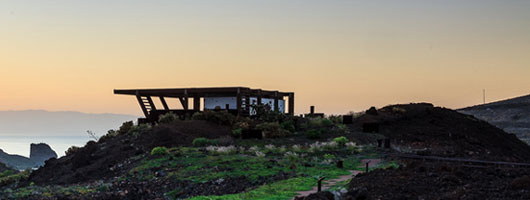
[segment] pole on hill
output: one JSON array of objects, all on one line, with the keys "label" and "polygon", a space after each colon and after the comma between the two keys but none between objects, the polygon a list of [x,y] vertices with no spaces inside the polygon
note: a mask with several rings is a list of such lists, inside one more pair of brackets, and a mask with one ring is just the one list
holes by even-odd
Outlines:
[{"label": "pole on hill", "polygon": [[486,91],[487,90],[483,89],[483,104],[486,104]]}]

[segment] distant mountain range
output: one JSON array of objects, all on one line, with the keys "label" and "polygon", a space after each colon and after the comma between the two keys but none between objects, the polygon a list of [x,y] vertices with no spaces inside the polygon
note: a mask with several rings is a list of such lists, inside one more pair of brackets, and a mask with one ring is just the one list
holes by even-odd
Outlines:
[{"label": "distant mountain range", "polygon": [[509,133],[514,133],[522,140],[530,144],[530,95],[523,96],[499,101],[481,105],[478,105],[461,109],[458,110],[463,113],[472,115],[478,118],[488,122],[504,130]]},{"label": "distant mountain range", "polygon": [[90,130],[99,135],[103,135],[110,129],[116,129],[125,121],[136,120],[137,116],[117,114],[92,114],[67,111],[55,112],[40,110],[27,110],[23,111],[0,111],[0,136],[4,135],[43,136],[87,136],[86,130]]}]

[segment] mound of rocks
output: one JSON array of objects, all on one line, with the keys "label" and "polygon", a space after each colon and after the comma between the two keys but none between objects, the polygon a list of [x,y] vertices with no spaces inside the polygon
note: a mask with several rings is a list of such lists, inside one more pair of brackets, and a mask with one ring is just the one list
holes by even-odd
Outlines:
[{"label": "mound of rocks", "polygon": [[530,147],[525,143],[518,139],[515,135],[507,133],[500,129],[486,122],[469,115],[463,114],[453,110],[439,107],[434,107],[432,104],[423,103],[419,104],[392,105],[373,111],[360,117],[354,121],[354,128],[360,131],[377,132],[392,140],[392,148],[402,153],[408,153],[448,157],[455,157],[502,161],[523,162],[530,161]]}]

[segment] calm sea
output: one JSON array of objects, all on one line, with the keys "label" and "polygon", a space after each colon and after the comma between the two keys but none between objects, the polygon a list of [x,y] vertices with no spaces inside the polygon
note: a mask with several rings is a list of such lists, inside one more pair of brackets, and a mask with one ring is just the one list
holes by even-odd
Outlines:
[{"label": "calm sea", "polygon": [[64,156],[65,152],[69,147],[74,146],[83,146],[91,139],[87,136],[0,136],[0,149],[10,154],[16,154],[24,156],[29,157],[31,143],[46,143],[57,153],[59,157]]}]

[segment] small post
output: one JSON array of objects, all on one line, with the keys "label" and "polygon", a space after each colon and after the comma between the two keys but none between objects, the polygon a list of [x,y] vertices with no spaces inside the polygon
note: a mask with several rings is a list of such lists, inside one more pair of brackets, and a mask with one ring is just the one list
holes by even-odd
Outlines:
[{"label": "small post", "polygon": [[338,162],[337,160],[337,168],[344,168],[344,164],[343,160],[339,160]]},{"label": "small post", "polygon": [[366,163],[366,173],[370,172],[369,171],[369,165],[370,161],[369,161],[367,162]]},{"label": "small post", "polygon": [[322,188],[322,181],[326,178],[324,177],[323,177],[319,179],[318,182],[318,187],[317,192],[321,192]]}]

